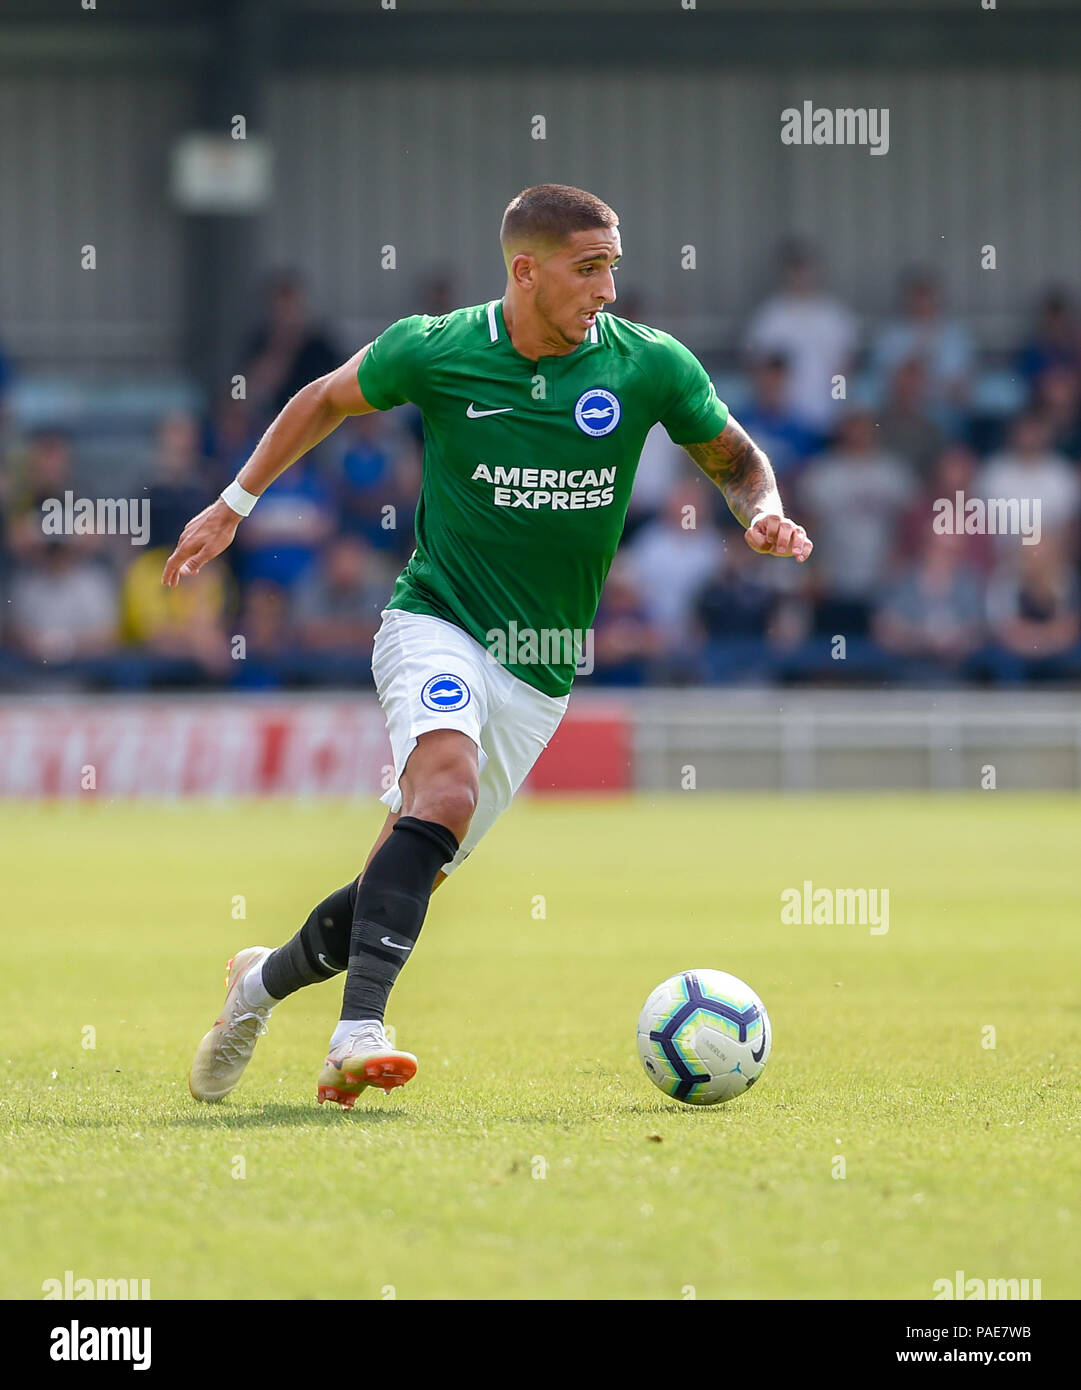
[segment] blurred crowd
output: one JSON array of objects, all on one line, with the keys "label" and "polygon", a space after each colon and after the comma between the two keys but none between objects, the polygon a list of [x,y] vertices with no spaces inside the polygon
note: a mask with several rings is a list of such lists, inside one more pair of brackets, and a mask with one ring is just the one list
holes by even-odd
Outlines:
[{"label": "blurred crowd", "polygon": [[[737,417],[771,457],[788,514],[804,524],[816,544],[812,561],[802,566],[753,555],[718,493],[658,426],[647,439],[624,538],[606,585],[594,632],[593,684],[1063,682],[1081,676],[1081,315],[1068,289],[1048,289],[999,375],[1014,385],[1008,408],[998,410],[983,389],[989,371],[934,275],[917,269],[903,276],[892,316],[869,326],[827,286],[814,248],[793,243],[782,250],[775,288],[747,323],[737,366],[722,390]],[[424,438],[419,414],[410,407],[351,419],[273,484],[220,561],[174,591],[160,588],[160,572],[184,525],[234,476],[274,414],[301,385],[335,367],[354,350],[311,316],[300,278],[283,272],[270,282],[262,319],[241,347],[244,399],[227,392],[201,417],[175,410],[160,419],[137,501],[147,503],[147,544],[87,527],[87,534],[52,534],[42,521],[50,500],[81,494],[80,438],[59,427],[19,433],[2,404],[14,368],[0,352],[0,688],[139,690],[370,684],[370,646],[396,574],[411,553]],[[991,535],[970,499],[996,499],[1039,525]],[[444,277],[427,285],[421,309],[438,313],[455,306],[452,284]],[[650,321],[628,294],[613,311]]]}]

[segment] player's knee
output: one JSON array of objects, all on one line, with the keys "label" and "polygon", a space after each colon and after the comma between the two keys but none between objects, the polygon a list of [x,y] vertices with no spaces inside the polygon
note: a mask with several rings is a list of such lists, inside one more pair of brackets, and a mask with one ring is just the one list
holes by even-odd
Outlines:
[{"label": "player's knee", "polygon": [[407,813],[416,818],[435,822],[448,828],[461,842],[477,807],[478,789],[476,779],[465,776],[446,781],[433,781],[418,789],[413,797]]},{"label": "player's knee", "polygon": [[438,730],[435,734],[423,735],[407,764],[401,781],[404,814],[443,825],[461,842],[476,809],[479,792],[476,744],[460,735]]}]

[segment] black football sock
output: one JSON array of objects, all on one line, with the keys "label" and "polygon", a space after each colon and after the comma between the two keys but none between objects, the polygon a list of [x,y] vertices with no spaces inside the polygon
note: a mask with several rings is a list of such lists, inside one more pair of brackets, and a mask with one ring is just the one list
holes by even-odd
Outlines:
[{"label": "black football sock", "polygon": [[262,967],[262,981],[267,992],[275,999],[281,1000],[305,986],[326,980],[346,969],[358,884],[356,880],[333,893],[312,911],[306,922],[291,940],[268,956]]},{"label": "black football sock", "polygon": [[383,1019],[389,993],[420,932],[438,871],[458,852],[459,843],[446,826],[404,815],[366,868],[356,897],[341,1018],[345,1020]]}]

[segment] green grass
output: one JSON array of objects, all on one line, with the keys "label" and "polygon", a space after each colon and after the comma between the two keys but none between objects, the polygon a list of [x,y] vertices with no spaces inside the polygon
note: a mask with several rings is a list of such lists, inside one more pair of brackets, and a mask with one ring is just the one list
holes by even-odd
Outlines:
[{"label": "green grass", "polygon": [[[349,879],[378,827],[380,807],[332,805],[14,806],[0,808],[5,890],[0,1296],[37,1298],[51,1276],[150,1278],[153,1298],[380,1297],[389,1284],[400,1298],[679,1298],[688,1284],[703,1298],[930,1298],[937,1277],[1040,1277],[1045,1299],[1081,1295],[1076,1246],[1081,1217],[1081,998],[1076,967],[1078,814],[1073,800],[988,794],[957,799],[713,797],[689,792],[663,799],[519,803],[434,901],[417,954],[401,977],[388,1019],[422,1064],[416,1081],[388,1098],[365,1093],[352,1113],[315,1105],[314,1084],[341,996],[339,983],[304,991],[279,1009],[241,1087],[221,1106],[197,1106],[185,1087],[189,1054],[219,1008],[223,960],[242,945],[286,940],[321,895]],[[646,1080],[633,1046],[636,1013],[651,987],[679,968],[717,966],[746,978],[765,1000],[775,1029],[772,1057],[757,1087],[729,1105],[699,1110],[670,1102]],[[890,888],[890,928],[781,925],[780,892],[807,879],[819,886]],[[233,895],[245,895],[247,920],[233,920]],[[980,1046],[985,1024],[998,1032],[994,1050]],[[84,1025],[96,1029],[96,1048],[82,1047]]]}]

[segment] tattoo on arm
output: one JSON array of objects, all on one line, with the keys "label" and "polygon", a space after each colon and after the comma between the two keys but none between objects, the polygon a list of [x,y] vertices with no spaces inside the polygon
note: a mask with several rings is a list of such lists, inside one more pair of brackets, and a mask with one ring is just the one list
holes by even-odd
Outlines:
[{"label": "tattoo on arm", "polygon": [[730,416],[723,431],[711,441],[683,446],[695,463],[721,490],[733,515],[746,527],[757,513],[765,510],[783,513],[772,468],[766,454],[756,446],[739,423]]}]

